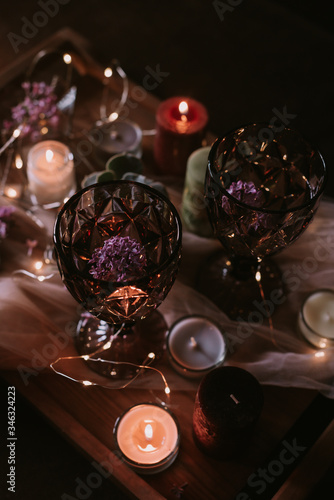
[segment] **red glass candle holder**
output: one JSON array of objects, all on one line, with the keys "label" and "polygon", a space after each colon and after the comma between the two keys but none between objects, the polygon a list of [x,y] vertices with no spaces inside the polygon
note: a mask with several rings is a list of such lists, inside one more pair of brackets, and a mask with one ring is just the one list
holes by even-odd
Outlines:
[{"label": "red glass candle holder", "polygon": [[185,173],[187,161],[190,154],[201,146],[204,138],[208,120],[208,116],[206,108],[200,103],[193,99],[185,97],[173,97],[161,103],[157,110],[156,119],[156,134],[154,144],[154,157],[159,171],[164,174],[178,176],[183,176]]},{"label": "red glass candle holder", "polygon": [[263,407],[263,394],[261,386],[255,377],[248,372],[238,367],[224,366],[215,369],[208,373],[202,380],[197,392],[193,416],[193,432],[194,440],[199,449],[211,457],[222,460],[237,456],[248,444]]}]

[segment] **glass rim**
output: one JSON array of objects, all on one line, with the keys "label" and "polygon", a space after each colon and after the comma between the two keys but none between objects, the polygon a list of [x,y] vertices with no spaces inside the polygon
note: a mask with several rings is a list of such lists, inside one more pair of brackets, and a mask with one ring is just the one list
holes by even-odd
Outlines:
[{"label": "glass rim", "polygon": [[35,152],[41,149],[45,149],[47,144],[48,145],[52,146],[56,149],[59,150],[65,154],[68,155],[72,153],[70,147],[66,144],[58,140],[52,139],[47,139],[34,144],[29,150],[28,152],[28,156],[30,156]]},{"label": "glass rim", "polygon": [[[215,184],[222,193],[225,196],[236,204],[247,209],[260,213],[264,213],[280,215],[295,212],[317,203],[323,193],[326,186],[328,175],[328,171],[323,157],[318,148],[313,145],[306,137],[297,130],[289,127],[284,127],[279,133],[286,131],[292,132],[298,135],[317,155],[323,167],[323,180],[318,192],[308,201],[298,206],[285,209],[272,209],[256,207],[239,200],[232,195],[220,184],[215,181]],[[211,177],[214,179],[214,165],[217,150],[222,141],[223,141],[233,134],[242,129],[245,129],[251,127],[260,127],[272,129],[274,132],[275,127],[269,123],[261,122],[254,122],[234,128],[222,136],[217,137],[217,138],[212,145],[209,153],[208,160],[207,169]]]},{"label": "glass rim", "polygon": [[[159,191],[147,185],[135,181],[123,180],[110,180],[93,184],[79,190],[66,202],[58,213],[54,226],[53,239],[56,250],[65,262],[69,262],[69,258],[65,255],[60,242],[60,223],[63,215],[69,207],[85,193],[93,189],[106,187],[110,185],[115,185],[119,184],[124,185],[133,185],[138,187],[145,191],[147,191],[155,196],[165,202],[173,214],[176,221],[177,237],[175,247],[170,255],[153,273],[156,274],[168,267],[168,266],[179,252],[182,244],[182,224],[181,219],[174,204],[164,195]],[[146,276],[123,281],[114,281],[98,279],[77,269],[77,273],[81,276],[86,278],[95,283],[103,282],[104,283],[111,283],[117,288],[139,284],[146,280]]]}]

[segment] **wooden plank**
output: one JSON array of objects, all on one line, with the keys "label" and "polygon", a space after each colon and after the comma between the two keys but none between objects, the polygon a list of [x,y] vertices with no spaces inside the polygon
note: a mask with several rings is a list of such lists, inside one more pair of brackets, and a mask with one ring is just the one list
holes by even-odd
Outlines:
[{"label": "wooden plank", "polygon": [[136,498],[175,498],[172,489],[187,484],[183,496],[184,500],[215,500],[223,497],[227,500],[232,500],[246,482],[252,472],[258,468],[299,416],[308,406],[315,396],[316,392],[296,389],[284,389],[277,387],[264,387],[265,397],[265,406],[259,424],[249,448],[241,451],[236,460],[220,462],[203,455],[195,446],[192,436],[192,413],[195,391],[174,391],[172,402],[172,410],[179,421],[181,430],[181,446],[178,458],[170,468],[157,475],[141,478],[118,461],[114,454],[114,445],[112,431],[115,420],[124,410],[133,404],[152,399],[152,393],[138,389],[110,390],[97,387],[85,388],[62,377],[44,372],[30,378],[26,387],[15,372],[4,372],[4,378],[27,398],[73,443],[91,459],[100,462],[110,461],[114,467],[113,480],[119,484],[131,495],[137,494]]},{"label": "wooden plank", "polygon": [[4,372],[3,375],[7,382],[15,386],[20,393],[27,399],[51,422],[55,425],[58,430],[78,448],[91,460],[95,460],[100,464],[104,464],[105,472],[111,472],[110,479],[134,498],[144,500],[150,499],[155,500],[162,500],[164,497],[159,494],[129,468],[105,445],[75,419],[44,390],[35,382],[30,382],[25,386],[19,375],[13,372]]},{"label": "wooden plank", "polygon": [[334,435],[334,420],[326,429],[318,440],[293,473],[283,485],[273,498],[273,500],[294,500],[297,498],[301,500],[309,498],[310,492],[314,489],[333,463]]},{"label": "wooden plank", "polygon": [[88,46],[87,40],[69,28],[65,28],[60,30],[41,42],[35,45],[14,58],[10,64],[1,69],[0,84],[1,89],[14,79],[27,70],[29,64],[37,53],[42,50],[49,50],[58,46],[65,42],[70,41],[82,54],[85,53]]}]

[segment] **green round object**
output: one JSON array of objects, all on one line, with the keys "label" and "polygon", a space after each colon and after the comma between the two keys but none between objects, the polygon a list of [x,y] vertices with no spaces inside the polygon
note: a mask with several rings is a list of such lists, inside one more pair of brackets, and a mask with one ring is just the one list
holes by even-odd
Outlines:
[{"label": "green round object", "polygon": [[118,180],[122,178],[122,176],[128,172],[133,172],[137,174],[141,174],[143,170],[143,166],[141,160],[137,157],[131,154],[126,154],[122,154],[116,155],[112,157],[107,161],[106,166],[106,170],[114,173],[116,179]]}]

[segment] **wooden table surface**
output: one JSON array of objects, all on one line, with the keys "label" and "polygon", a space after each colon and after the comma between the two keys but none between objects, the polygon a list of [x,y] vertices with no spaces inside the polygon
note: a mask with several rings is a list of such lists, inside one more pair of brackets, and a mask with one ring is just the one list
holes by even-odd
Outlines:
[{"label": "wooden table surface", "polygon": [[[113,428],[116,418],[127,408],[136,403],[152,399],[150,391],[130,388],[114,391],[97,386],[86,387],[47,371],[31,377],[26,386],[18,373],[10,370],[1,372],[1,376],[12,385],[53,423],[59,431],[92,460],[99,462],[111,473],[109,477],[133,498],[146,499],[178,498],[196,500],[238,499],[243,500],[254,498],[303,499],[324,475],[333,461],[334,449],[333,401],[322,397],[312,390],[264,386],[265,403],[263,411],[249,447],[241,451],[237,459],[229,461],[219,461],[206,457],[195,446],[192,436],[192,411],[195,395],[195,388],[185,391],[174,390],[172,396],[172,409],[180,423],[181,433],[181,448],[177,459],[171,467],[156,475],[140,477],[117,458],[113,438]],[[146,99],[132,110],[132,118],[148,129],[154,127],[154,114],[158,100],[147,93]],[[86,59],[82,67],[83,74],[87,69],[87,77],[101,77],[101,68]],[[152,160],[152,136],[144,138],[144,153],[149,171]],[[280,450],[287,444],[293,447],[290,464],[280,463]],[[20,75],[16,68],[11,68],[5,79]],[[78,122],[84,118],[79,113]]]},{"label": "wooden table surface", "polygon": [[[40,373],[37,377],[32,377],[26,387],[19,375],[13,372],[2,372],[2,376],[34,405],[77,447],[92,460],[101,463],[107,471],[111,471],[110,480],[115,481],[133,498],[145,499],[176,498],[173,488],[185,485],[182,499],[201,500],[263,498],[287,499],[292,498],[303,499],[324,475],[333,460],[334,426],[330,421],[333,415],[333,402],[317,398],[314,391],[264,386],[265,404],[261,417],[249,447],[241,452],[236,460],[222,462],[206,457],[196,447],[192,438],[192,410],[195,391],[173,391],[173,412],[179,421],[181,432],[181,446],[179,454],[173,465],[163,472],[156,475],[140,477],[117,458],[113,438],[113,426],[116,419],[128,406],[151,399],[151,394],[146,391],[126,389],[115,392],[99,387],[84,387],[57,375]],[[273,452],[282,440],[294,446],[297,442],[296,460],[292,467],[296,467],[292,475],[285,479],[280,487],[281,475],[275,475],[281,468],[272,464],[280,459]],[[296,426],[291,435],[291,428],[314,400],[316,405],[312,412],[305,416],[306,424]],[[243,494],[238,496],[239,491],[247,487],[247,481],[252,474],[258,474],[260,469],[267,471],[268,481],[259,475]],[[322,404],[331,414],[319,422],[317,418],[317,410],[323,411]],[[308,444],[309,432],[305,433],[305,426],[315,432],[315,444]],[[276,494],[269,493],[269,488],[273,487]],[[262,490],[265,484],[265,490],[261,495],[256,493]],[[303,459],[298,465],[299,457]]]}]

